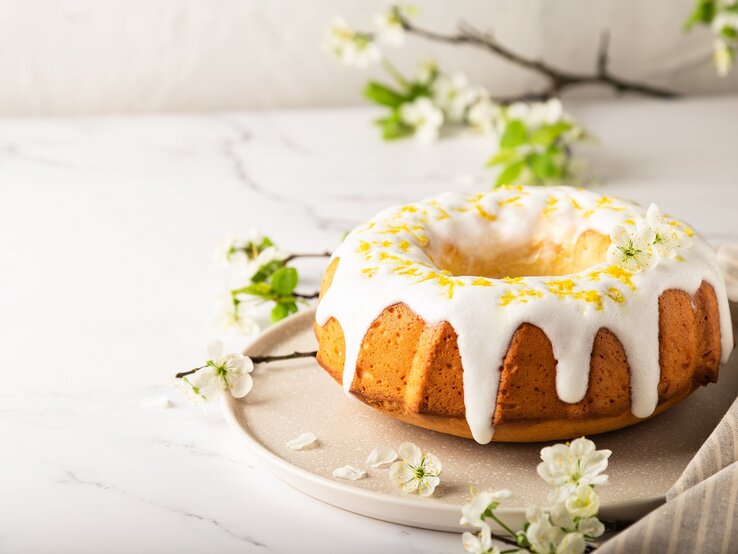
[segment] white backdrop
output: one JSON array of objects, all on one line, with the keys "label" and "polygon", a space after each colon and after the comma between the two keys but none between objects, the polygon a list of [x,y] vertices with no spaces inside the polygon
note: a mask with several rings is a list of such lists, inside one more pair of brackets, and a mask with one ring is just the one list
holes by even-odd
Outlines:
[{"label": "white backdrop", "polygon": [[[35,115],[160,111],[223,110],[269,107],[360,104],[359,90],[366,74],[338,65],[320,50],[320,41],[331,15],[341,14],[357,26],[370,27],[371,15],[387,6],[388,2],[367,0],[53,0],[0,0],[0,115]],[[686,93],[718,93],[738,90],[738,70],[726,79],[719,79],[708,62],[712,43],[711,32],[700,29],[684,35],[681,24],[691,9],[692,0],[476,0],[417,0],[421,13],[418,23],[441,30],[452,30],[459,17],[496,34],[500,39],[516,49],[570,69],[591,70],[600,29],[611,29],[611,67],[620,75],[668,86]],[[541,83],[536,76],[468,47],[446,47],[413,38],[404,49],[389,52],[401,67],[410,68],[418,57],[436,56],[444,68],[462,70],[497,94],[523,93]]]}]

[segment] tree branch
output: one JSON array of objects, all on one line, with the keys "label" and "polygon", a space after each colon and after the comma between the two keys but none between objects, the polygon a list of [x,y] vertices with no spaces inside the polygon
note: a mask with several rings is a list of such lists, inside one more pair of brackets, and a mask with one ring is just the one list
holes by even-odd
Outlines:
[{"label": "tree branch", "polygon": [[[315,357],[317,356],[317,351],[304,352],[296,351],[289,354],[281,355],[275,355],[271,356],[267,355],[257,356],[247,356],[254,364],[261,363],[268,363],[277,361],[281,361],[293,359]],[[207,366],[202,366],[186,371],[175,374],[175,378],[179,379],[195,373],[197,371]]]},{"label": "tree branch", "polygon": [[286,264],[296,259],[301,258],[312,258],[329,257],[333,254],[327,250],[323,252],[313,253],[304,253],[290,254],[282,261]]},{"label": "tree branch", "polygon": [[609,34],[605,31],[601,38],[598,52],[596,72],[592,74],[575,73],[557,68],[540,60],[529,58],[501,44],[492,34],[483,32],[465,22],[459,22],[457,34],[445,34],[421,28],[413,23],[395,6],[395,14],[406,32],[432,41],[450,44],[465,44],[484,49],[512,63],[541,75],[548,80],[548,87],[541,92],[531,93],[516,97],[498,100],[504,103],[520,100],[542,100],[558,95],[566,89],[583,85],[607,85],[619,92],[631,92],[661,98],[673,98],[679,95],[674,91],[620,78],[611,74],[608,69]]}]

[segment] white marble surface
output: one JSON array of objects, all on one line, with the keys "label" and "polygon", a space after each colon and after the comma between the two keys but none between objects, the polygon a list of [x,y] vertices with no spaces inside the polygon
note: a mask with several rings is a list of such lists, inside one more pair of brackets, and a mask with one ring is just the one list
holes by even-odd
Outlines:
[{"label": "white marble surface", "polygon": [[[383,145],[369,124],[369,109],[141,118],[48,120],[0,120],[0,451],[0,552],[461,552],[459,536],[401,527],[342,512],[292,490],[262,470],[217,415],[205,417],[170,388],[171,375],[200,361],[213,332],[209,325],[219,274],[212,262],[213,249],[228,231],[260,227],[286,249],[300,251],[334,247],[342,232],[390,203],[426,196],[450,188],[482,189],[487,181],[478,172],[491,147],[476,137],[454,137],[428,149],[411,142]],[[738,241],[738,124],[738,97],[665,103],[637,101],[577,105],[572,108],[601,143],[586,150],[606,192],[658,203],[664,209],[689,220],[712,241]],[[304,262],[305,290],[316,287],[322,262]],[[140,407],[142,400],[168,395],[176,406],[167,410]]]}]

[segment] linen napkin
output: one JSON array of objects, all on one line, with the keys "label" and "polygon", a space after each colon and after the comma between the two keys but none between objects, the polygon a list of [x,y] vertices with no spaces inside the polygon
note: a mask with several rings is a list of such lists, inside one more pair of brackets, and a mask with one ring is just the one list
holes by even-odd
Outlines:
[{"label": "linen napkin", "polygon": [[738,400],[737,398],[716,428],[666,495],[666,503],[600,547],[597,552],[602,554],[637,553],[725,553],[738,552]]}]

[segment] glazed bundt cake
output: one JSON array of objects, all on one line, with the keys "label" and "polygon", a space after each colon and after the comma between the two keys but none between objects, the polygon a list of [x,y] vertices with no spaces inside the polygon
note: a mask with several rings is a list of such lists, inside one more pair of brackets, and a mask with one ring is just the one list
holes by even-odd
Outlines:
[{"label": "glazed bundt cake", "polygon": [[569,187],[505,187],[482,195],[451,194],[387,210],[350,233],[334,255],[323,277],[315,327],[320,365],[352,395],[387,414],[422,427],[469,438],[481,443],[555,440],[594,434],[628,426],[666,410],[700,386],[717,380],[719,364],[726,361],[734,345],[728,302],[713,250],[684,223],[628,202]]}]

